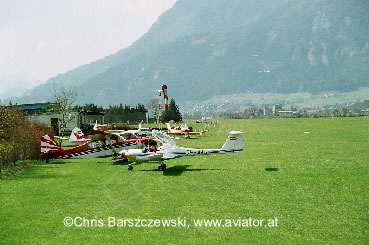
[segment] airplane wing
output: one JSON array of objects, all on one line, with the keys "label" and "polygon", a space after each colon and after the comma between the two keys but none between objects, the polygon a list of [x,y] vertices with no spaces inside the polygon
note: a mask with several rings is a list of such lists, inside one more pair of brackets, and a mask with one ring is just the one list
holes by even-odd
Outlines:
[{"label": "airplane wing", "polygon": [[197,131],[193,132],[195,131],[189,132],[189,134],[200,134],[200,135],[204,133],[208,132],[208,130],[203,130],[205,131]]},{"label": "airplane wing", "polygon": [[167,134],[170,135],[168,134],[173,135],[180,135],[187,134],[187,132],[173,131],[171,132],[166,132],[166,134]]},{"label": "airplane wing", "polygon": [[166,134],[162,132],[157,130],[153,130],[152,133],[152,135],[160,141],[163,145],[167,144],[168,145],[175,146],[176,144],[174,140],[169,136]]},{"label": "airplane wing", "polygon": [[68,138],[59,136],[54,136],[55,139],[68,140]]}]

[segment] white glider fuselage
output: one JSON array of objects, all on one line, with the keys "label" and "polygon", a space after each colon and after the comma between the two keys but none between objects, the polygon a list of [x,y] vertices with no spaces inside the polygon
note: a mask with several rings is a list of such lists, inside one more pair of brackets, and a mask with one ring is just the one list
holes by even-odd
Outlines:
[{"label": "white glider fuselage", "polygon": [[125,150],[120,152],[121,157],[112,160],[115,161],[120,161],[124,159],[132,164],[147,162],[158,162],[162,163],[163,161],[180,157],[184,156],[199,155],[205,155],[218,153],[225,154],[229,154],[235,152],[239,152],[243,151],[243,147],[244,141],[241,131],[232,131],[221,149],[202,149],[186,148],[177,146],[173,140],[169,136],[164,133],[157,131],[153,131],[153,135],[163,144],[156,152],[139,149],[133,149]]},{"label": "white glider fuselage", "polygon": [[141,162],[156,161],[160,162],[166,160],[177,158],[184,156],[197,155],[205,154],[220,153],[228,153],[219,149],[201,149],[185,148],[176,146],[169,149],[160,147],[158,151],[154,152],[151,152],[139,149],[130,149],[123,152],[127,158],[131,162],[137,162],[137,163]]}]

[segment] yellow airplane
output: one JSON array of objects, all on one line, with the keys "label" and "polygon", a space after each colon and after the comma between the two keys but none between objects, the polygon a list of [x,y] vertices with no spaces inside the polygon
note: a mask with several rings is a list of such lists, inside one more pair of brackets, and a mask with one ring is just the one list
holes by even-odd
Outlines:
[{"label": "yellow airplane", "polygon": [[186,124],[181,125],[173,129],[171,128],[170,123],[167,123],[167,127],[168,131],[165,133],[170,134],[174,134],[176,135],[183,134],[181,135],[186,134],[184,135],[197,134],[202,135],[204,133],[208,131],[208,130],[192,132]]},{"label": "yellow airplane", "polygon": [[171,128],[170,123],[167,123],[167,130],[168,128],[167,134],[188,134],[190,130],[189,129],[187,125],[186,124],[182,125],[179,126],[173,129]]}]

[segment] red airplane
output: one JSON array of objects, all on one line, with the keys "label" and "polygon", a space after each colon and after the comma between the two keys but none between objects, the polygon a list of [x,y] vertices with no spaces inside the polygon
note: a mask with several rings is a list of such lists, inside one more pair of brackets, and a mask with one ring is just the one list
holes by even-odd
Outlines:
[{"label": "red airplane", "polygon": [[119,152],[122,150],[135,149],[140,149],[146,147],[148,144],[148,139],[143,137],[135,137],[131,139],[125,139],[119,135],[113,134],[109,134],[103,131],[97,132],[96,131],[92,134],[96,135],[95,139],[86,142],[80,145],[67,149],[63,149],[55,142],[53,138],[48,135],[41,136],[41,151],[40,155],[42,159],[55,159],[78,158],[94,158],[99,157],[110,156]]}]

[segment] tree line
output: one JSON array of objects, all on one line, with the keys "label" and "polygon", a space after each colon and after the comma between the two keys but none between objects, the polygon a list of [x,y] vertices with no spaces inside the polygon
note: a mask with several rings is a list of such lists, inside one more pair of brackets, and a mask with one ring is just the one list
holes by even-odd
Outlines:
[{"label": "tree line", "polygon": [[129,113],[142,112],[144,113],[148,111],[143,104],[139,104],[135,106],[126,105],[126,103],[123,107],[123,104],[115,105],[109,105],[109,107],[108,108],[104,108],[101,106],[96,105],[92,103],[88,104],[86,104],[82,106],[78,105],[74,106],[73,109],[75,111],[82,111],[99,113],[103,112],[105,113],[120,114]]},{"label": "tree line", "polygon": [[[145,113],[149,111],[143,104],[139,104],[135,106],[125,105],[121,104],[117,105],[111,105],[107,108],[90,103],[83,106],[76,105],[72,110],[78,111],[82,111],[100,113],[104,112],[107,116],[110,115],[121,115],[129,113]],[[172,120],[177,122],[182,120],[182,116],[180,112],[179,108],[174,99],[172,98],[169,104],[169,111],[163,111],[161,115],[161,122],[168,122]],[[149,106],[150,109],[154,116],[158,116],[158,105],[157,100],[153,100]]]}]

